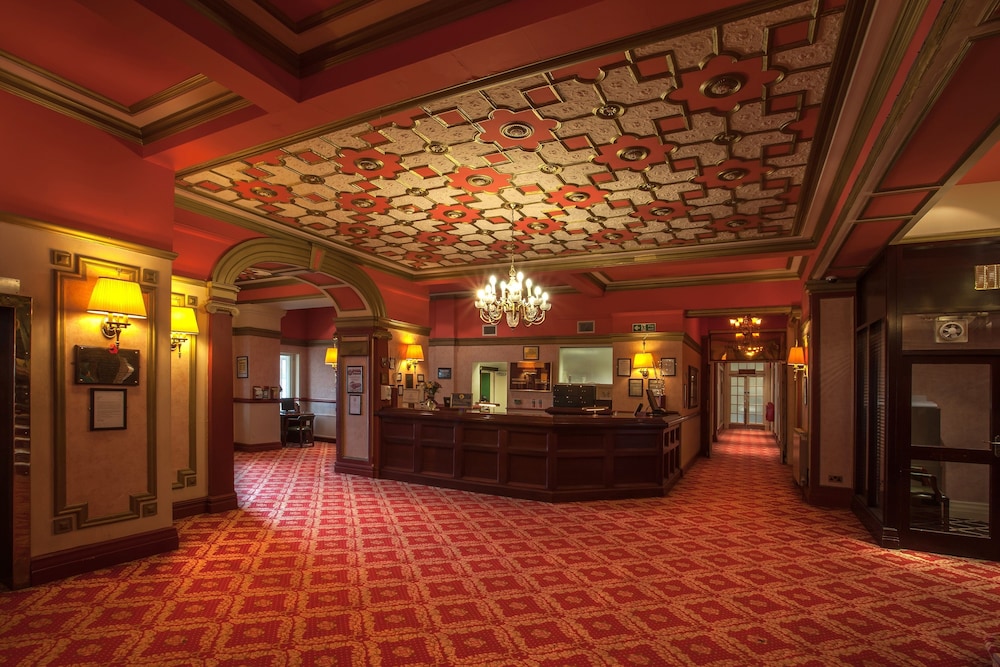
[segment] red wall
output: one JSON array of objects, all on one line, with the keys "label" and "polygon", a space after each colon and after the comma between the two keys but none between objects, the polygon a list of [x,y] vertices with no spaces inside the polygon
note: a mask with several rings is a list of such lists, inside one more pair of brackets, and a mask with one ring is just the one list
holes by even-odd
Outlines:
[{"label": "red wall", "polygon": [[43,221],[70,226],[81,230],[168,250],[172,249],[173,177],[170,171],[144,162],[130,146],[84,123],[63,116],[9,94],[0,92],[0,143],[6,156],[0,162],[0,210]]}]

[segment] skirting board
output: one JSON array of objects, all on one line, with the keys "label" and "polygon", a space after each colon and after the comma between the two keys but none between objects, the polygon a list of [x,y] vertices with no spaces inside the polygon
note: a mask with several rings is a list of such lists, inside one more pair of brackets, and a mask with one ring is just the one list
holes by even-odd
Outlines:
[{"label": "skirting board", "polygon": [[58,580],[72,575],[79,574],[158,554],[176,550],[179,546],[179,536],[175,528],[170,527],[99,543],[87,545],[33,558],[31,564],[31,584],[36,585]]}]

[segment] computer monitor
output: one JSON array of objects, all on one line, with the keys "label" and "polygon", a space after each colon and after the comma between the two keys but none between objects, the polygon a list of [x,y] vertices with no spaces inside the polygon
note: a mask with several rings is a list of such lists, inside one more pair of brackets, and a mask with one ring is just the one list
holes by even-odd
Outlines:
[{"label": "computer monitor", "polygon": [[283,412],[292,412],[296,411],[296,402],[294,398],[284,398],[280,400],[280,410]]}]

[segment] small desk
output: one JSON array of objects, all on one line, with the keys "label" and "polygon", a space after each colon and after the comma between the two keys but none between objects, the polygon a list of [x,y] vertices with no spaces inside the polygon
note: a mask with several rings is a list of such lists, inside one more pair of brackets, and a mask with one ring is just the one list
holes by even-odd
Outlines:
[{"label": "small desk", "polygon": [[295,411],[280,411],[280,439],[282,446],[286,445],[288,417],[310,416],[314,416],[313,413],[307,413]]}]

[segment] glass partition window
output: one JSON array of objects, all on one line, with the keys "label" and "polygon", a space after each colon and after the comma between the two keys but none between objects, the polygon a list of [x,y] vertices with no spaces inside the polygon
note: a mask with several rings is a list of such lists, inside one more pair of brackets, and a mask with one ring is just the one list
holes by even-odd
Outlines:
[{"label": "glass partition window", "polygon": [[975,537],[990,538],[989,470],[988,466],[947,461],[913,460],[910,470],[910,529],[938,531]]},{"label": "glass partition window", "polygon": [[614,364],[612,347],[566,347],[559,350],[558,382],[565,384],[613,384],[613,372]]},{"label": "glass partition window", "polygon": [[906,472],[908,479],[910,528],[973,537],[990,538],[990,463],[962,462],[989,450],[991,404],[991,366],[986,363],[913,363],[912,368],[912,383],[910,407],[910,464]]},{"label": "glass partition window", "polygon": [[551,391],[551,364],[547,362],[523,361],[511,363],[509,381],[511,390],[536,391]]}]

